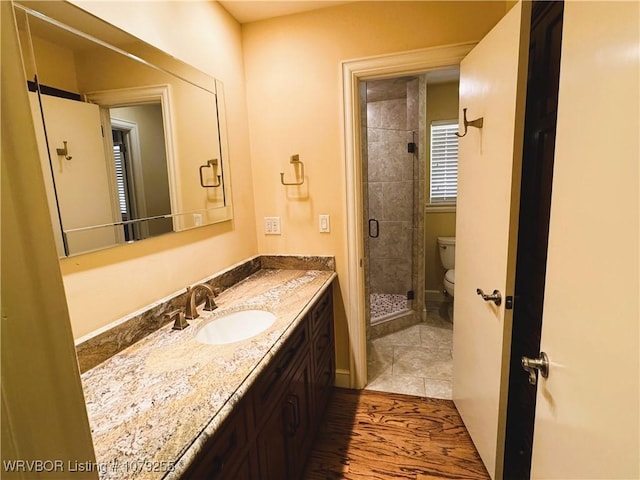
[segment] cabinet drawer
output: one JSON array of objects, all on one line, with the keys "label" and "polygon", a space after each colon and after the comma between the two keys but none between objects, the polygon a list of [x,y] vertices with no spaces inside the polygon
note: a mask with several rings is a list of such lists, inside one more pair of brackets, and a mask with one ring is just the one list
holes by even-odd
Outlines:
[{"label": "cabinet drawer", "polygon": [[332,315],[333,311],[332,296],[332,290],[330,286],[324,293],[310,312],[312,334],[314,337],[321,328],[324,318],[328,315]]},{"label": "cabinet drawer", "polygon": [[246,450],[248,439],[245,409],[244,405],[239,405],[236,410],[218,430],[206,445],[198,459],[189,469],[182,478],[195,480],[206,479],[236,479],[245,478],[239,474],[239,470],[246,471],[238,467],[246,464]]},{"label": "cabinet drawer", "polygon": [[256,425],[260,424],[265,417],[257,412],[266,413],[274,407],[280,396],[287,386],[290,377],[296,364],[298,363],[302,355],[308,354],[309,331],[307,322],[303,321],[296,329],[292,335],[283,347],[281,351],[277,353],[270,365],[266,368],[260,376],[254,388],[253,395],[254,405],[256,414],[255,417]]}]

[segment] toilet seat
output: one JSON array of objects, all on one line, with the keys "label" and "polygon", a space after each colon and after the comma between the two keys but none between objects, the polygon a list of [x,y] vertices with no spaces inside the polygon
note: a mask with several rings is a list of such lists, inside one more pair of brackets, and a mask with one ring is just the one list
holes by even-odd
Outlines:
[{"label": "toilet seat", "polygon": [[446,270],[445,277],[444,276],[445,280],[446,281],[453,285],[455,284],[455,269],[451,269],[447,271]]},{"label": "toilet seat", "polygon": [[444,287],[447,293],[452,297],[454,296],[455,284],[455,269],[451,269],[446,271],[445,276],[443,282]]}]

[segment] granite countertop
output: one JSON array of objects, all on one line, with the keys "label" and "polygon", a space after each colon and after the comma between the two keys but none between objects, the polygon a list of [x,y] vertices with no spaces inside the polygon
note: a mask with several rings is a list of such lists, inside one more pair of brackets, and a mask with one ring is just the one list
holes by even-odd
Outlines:
[{"label": "granite countertop", "polygon": [[[312,303],[329,285],[336,275],[332,271],[272,269],[261,270],[221,293],[216,299],[218,309],[212,312],[199,311],[201,316],[188,322],[192,325],[183,331],[171,330],[172,324],[168,324],[81,375],[97,461],[95,468],[103,479],[178,479],[201,450],[204,444],[229,414],[304,316]],[[268,309],[277,316],[275,323],[261,334],[249,339],[225,345],[206,345],[195,340],[194,335],[198,325],[228,311],[246,308]]]}]

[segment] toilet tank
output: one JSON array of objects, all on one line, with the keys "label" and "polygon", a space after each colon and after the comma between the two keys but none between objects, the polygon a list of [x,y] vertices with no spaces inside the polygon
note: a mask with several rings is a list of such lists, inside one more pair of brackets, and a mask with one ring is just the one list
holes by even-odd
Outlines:
[{"label": "toilet tank", "polygon": [[443,267],[447,270],[453,269],[455,266],[455,237],[437,237],[437,242],[438,244],[441,262]]}]

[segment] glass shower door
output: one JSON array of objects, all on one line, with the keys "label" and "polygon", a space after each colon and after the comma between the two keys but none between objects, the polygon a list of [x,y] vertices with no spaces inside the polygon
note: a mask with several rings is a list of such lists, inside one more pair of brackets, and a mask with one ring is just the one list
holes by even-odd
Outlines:
[{"label": "glass shower door", "polygon": [[[366,123],[366,143],[363,147],[363,171],[366,175],[364,188],[365,196],[365,247],[367,254],[367,283],[368,287],[370,320],[371,325],[391,320],[412,310],[413,286],[415,213],[414,207],[417,160],[415,153],[415,132],[417,120],[417,108],[411,106],[418,101],[411,94],[413,81],[417,98],[417,78],[405,78],[367,82],[366,114],[363,119]],[[416,110],[416,122],[412,111]]]}]

